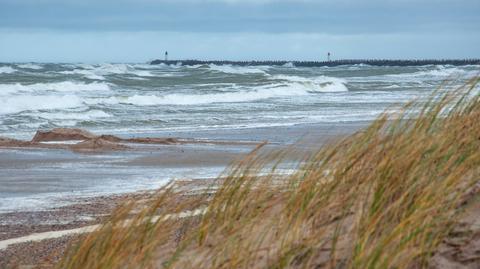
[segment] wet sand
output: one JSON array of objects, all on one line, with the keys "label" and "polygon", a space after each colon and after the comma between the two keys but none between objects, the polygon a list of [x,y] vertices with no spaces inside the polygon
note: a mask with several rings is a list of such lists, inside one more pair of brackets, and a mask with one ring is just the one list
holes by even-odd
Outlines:
[{"label": "wet sand", "polygon": [[[125,193],[157,188],[172,179],[194,178],[199,179],[216,177],[230,164],[242,158],[260,143],[269,141],[264,150],[280,150],[295,144],[295,149],[289,156],[293,161],[315,151],[324,143],[355,131],[365,124],[356,124],[304,125],[284,127],[211,131],[144,134],[142,136],[172,138],[176,141],[191,141],[171,144],[141,143],[126,143],[129,147],[121,150],[107,150],[92,152],[79,152],[66,148],[47,148],[30,146],[24,147],[0,147],[0,200],[0,213],[20,210],[45,209],[52,205],[56,206],[68,204],[68,199]],[[129,139],[139,139],[123,135]]]}]

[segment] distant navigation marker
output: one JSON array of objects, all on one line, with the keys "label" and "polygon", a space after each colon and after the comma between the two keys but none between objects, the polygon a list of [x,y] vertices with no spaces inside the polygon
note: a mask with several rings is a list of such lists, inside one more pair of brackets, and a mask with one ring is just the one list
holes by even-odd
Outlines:
[{"label": "distant navigation marker", "polygon": [[331,54],[332,53],[328,52],[327,56],[329,63],[331,60]]},{"label": "distant navigation marker", "polygon": [[168,51],[166,51],[165,54],[165,61],[168,61]]}]

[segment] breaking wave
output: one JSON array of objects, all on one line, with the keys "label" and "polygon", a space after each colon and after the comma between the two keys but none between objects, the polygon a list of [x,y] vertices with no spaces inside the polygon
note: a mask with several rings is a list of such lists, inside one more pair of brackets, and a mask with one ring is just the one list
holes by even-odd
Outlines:
[{"label": "breaking wave", "polygon": [[50,91],[61,92],[77,92],[94,91],[98,92],[103,91],[110,91],[110,86],[105,83],[100,83],[94,82],[89,84],[77,82],[67,81],[62,82],[46,83],[40,83],[25,85],[19,83],[13,84],[0,84],[0,96],[8,94],[17,93],[40,92]]},{"label": "breaking wave", "polygon": [[82,75],[87,78],[93,80],[104,80],[106,79],[104,76],[96,74],[96,73],[90,70],[84,69],[75,69],[71,71],[62,71],[58,73],[60,73],[68,75],[76,75],[74,74]]},{"label": "breaking wave", "polygon": [[349,81],[357,83],[371,82],[380,82],[389,84],[392,83],[398,84],[409,83],[415,83],[418,87],[418,85],[425,86],[429,87],[431,81],[442,81],[450,79],[468,79],[478,75],[480,71],[476,70],[470,70],[457,67],[441,66],[431,66],[427,67],[423,67],[419,70],[407,72],[396,74],[389,74],[368,76],[356,77],[349,77]]},{"label": "breaking wave", "polygon": [[110,75],[123,75],[127,74],[142,77],[154,77],[154,74],[147,70],[136,69],[137,65],[119,64],[103,64],[97,65],[81,64],[76,65],[69,65],[66,67],[75,68],[72,70],[62,71],[58,73],[69,75],[76,74],[82,75],[88,79],[97,80],[105,80],[105,76]]},{"label": "breaking wave", "polygon": [[25,63],[27,64],[18,64],[17,66],[18,68],[27,69],[38,70],[43,69],[43,66],[41,66],[37,64],[29,63]]},{"label": "breaking wave", "polygon": [[18,95],[5,98],[2,97],[0,100],[0,114],[9,114],[18,113],[24,111],[35,111],[44,110],[63,109],[79,107],[83,106],[83,103],[80,97],[74,95],[56,96],[49,95],[45,96],[40,95]]},{"label": "breaking wave", "polygon": [[231,74],[267,74],[265,70],[266,68],[256,67],[233,66],[231,65],[220,65],[210,64],[208,66],[211,71],[224,73]]},{"label": "breaking wave", "polygon": [[309,78],[296,76],[282,75],[277,75],[270,78],[273,80],[279,80],[288,83],[297,87],[303,87],[311,92],[347,92],[348,90],[346,85],[348,81],[338,78],[323,76]]},{"label": "breaking wave", "polygon": [[110,88],[108,84],[102,83],[92,83],[88,84],[66,81],[65,82],[47,83],[39,83],[27,85],[19,84],[0,84],[0,114],[12,114],[24,111],[30,111],[49,110],[75,108],[84,106],[84,100],[78,95],[82,95],[86,93],[92,93],[97,94],[100,92],[109,92]]},{"label": "breaking wave", "polygon": [[32,114],[32,116],[33,116],[45,119],[54,120],[88,120],[106,118],[112,117],[112,115],[105,112],[101,110],[89,110],[91,111],[77,112],[67,112],[69,111],[61,112],[44,112]]},{"label": "breaking wave", "polygon": [[9,66],[3,66],[1,67],[0,68],[0,74],[8,74],[16,72],[17,70]]},{"label": "breaking wave", "polygon": [[161,96],[155,95],[135,95],[127,97],[112,97],[98,101],[101,103],[108,104],[119,103],[140,106],[167,105],[198,105],[216,103],[226,103],[249,102],[266,99],[299,96],[304,96],[316,93],[344,92],[348,90],[342,82],[329,80],[325,77],[324,81],[320,79],[324,83],[314,83],[302,81],[296,82],[290,82],[286,84],[281,83],[263,86],[258,86],[254,89],[250,90],[244,89],[237,89],[233,91],[219,93],[199,94],[169,94]]},{"label": "breaking wave", "polygon": [[470,72],[467,71],[456,67],[453,67],[437,66],[436,69],[431,70],[419,71],[413,73],[395,74],[390,75],[386,75],[386,77],[399,78],[411,78],[432,77],[436,78],[440,77],[444,77],[447,78],[451,76],[458,76],[469,75]]}]

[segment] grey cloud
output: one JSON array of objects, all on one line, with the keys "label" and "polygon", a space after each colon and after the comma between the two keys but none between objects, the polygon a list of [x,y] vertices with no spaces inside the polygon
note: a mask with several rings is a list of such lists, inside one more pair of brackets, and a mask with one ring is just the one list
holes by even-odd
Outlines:
[{"label": "grey cloud", "polygon": [[156,57],[168,49],[176,58],[243,59],[317,59],[324,56],[325,51],[332,51],[337,58],[448,58],[479,57],[480,35],[480,1],[476,0],[363,0],[259,0],[38,0],[0,0],[0,61],[143,61]]},{"label": "grey cloud", "polygon": [[260,0],[262,1],[238,0],[159,0],[79,1],[67,0],[62,1],[56,0],[0,0],[0,28],[35,28],[74,31],[140,31],[144,30],[157,31],[250,32],[310,32],[333,33],[369,33],[410,32],[425,28],[429,31],[462,31],[469,28],[480,29],[479,1],[462,0],[456,1],[437,1],[429,0],[419,3],[408,0],[396,1],[353,1],[349,0],[333,1],[322,0],[318,1]]}]

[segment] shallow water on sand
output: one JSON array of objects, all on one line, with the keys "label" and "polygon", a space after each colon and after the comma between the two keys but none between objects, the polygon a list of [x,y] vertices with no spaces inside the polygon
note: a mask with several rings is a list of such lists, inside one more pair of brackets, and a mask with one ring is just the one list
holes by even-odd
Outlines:
[{"label": "shallow water on sand", "polygon": [[197,146],[179,145],[174,147],[166,146],[150,151],[133,151],[86,154],[73,153],[67,150],[45,149],[0,149],[0,213],[15,211],[33,211],[66,205],[79,198],[124,193],[159,188],[172,179],[203,179],[214,178],[219,175],[228,163],[243,152],[248,152],[249,148],[225,147],[219,149],[214,146]]}]

